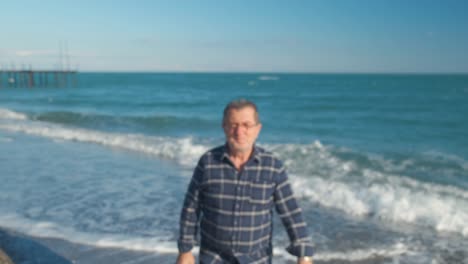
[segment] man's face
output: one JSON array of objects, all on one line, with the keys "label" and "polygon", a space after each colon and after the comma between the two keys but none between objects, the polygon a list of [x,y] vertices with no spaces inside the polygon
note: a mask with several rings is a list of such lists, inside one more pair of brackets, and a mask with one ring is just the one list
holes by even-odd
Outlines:
[{"label": "man's face", "polygon": [[258,121],[255,118],[255,110],[250,107],[246,107],[239,109],[231,109],[229,113],[224,122],[223,127],[227,142],[231,150],[231,151],[244,153],[251,151],[261,129],[261,124],[256,122]]}]

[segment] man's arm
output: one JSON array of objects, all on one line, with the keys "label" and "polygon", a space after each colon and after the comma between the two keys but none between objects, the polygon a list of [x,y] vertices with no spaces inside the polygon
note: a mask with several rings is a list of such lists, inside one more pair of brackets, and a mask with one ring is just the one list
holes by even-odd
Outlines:
[{"label": "man's arm", "polygon": [[177,259],[176,264],[195,264],[195,258],[190,250],[189,252],[179,253],[179,255]]},{"label": "man's arm", "polygon": [[300,264],[313,264],[313,261],[311,257],[299,257],[297,263]]},{"label": "man's arm", "polygon": [[[287,247],[287,251],[293,255],[298,257],[298,263],[312,263],[311,257],[313,254],[313,250],[310,239],[308,235],[307,226],[304,220],[303,221],[302,211],[293,195],[292,189],[289,183],[286,172],[283,166],[281,166],[276,188],[274,194],[275,207],[288,234],[291,244]],[[302,257],[309,257],[307,258],[301,258]]]},{"label": "man's arm", "polygon": [[204,167],[201,160],[200,160],[195,169],[185,197],[180,219],[180,226],[178,244],[179,255],[177,263],[194,263],[194,259],[191,250],[194,246],[196,242],[197,231],[200,213],[199,202],[199,197],[200,187],[202,180]]}]

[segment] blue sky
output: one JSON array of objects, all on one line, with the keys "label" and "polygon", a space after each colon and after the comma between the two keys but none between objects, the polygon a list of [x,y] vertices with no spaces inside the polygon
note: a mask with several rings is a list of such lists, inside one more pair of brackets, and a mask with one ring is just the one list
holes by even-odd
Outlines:
[{"label": "blue sky", "polygon": [[[468,73],[468,1],[441,0],[437,1],[364,0],[254,1],[188,1],[115,1],[67,0],[55,1],[2,1],[0,20],[0,66],[7,68],[15,67],[52,68],[68,67],[77,68],[81,71],[230,72],[408,72]],[[68,49],[69,61],[60,56]]]}]

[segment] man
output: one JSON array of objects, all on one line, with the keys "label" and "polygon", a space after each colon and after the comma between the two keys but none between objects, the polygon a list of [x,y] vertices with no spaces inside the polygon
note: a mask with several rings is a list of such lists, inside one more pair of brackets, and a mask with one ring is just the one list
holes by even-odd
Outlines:
[{"label": "man", "polygon": [[256,105],[244,99],[231,101],[225,108],[222,124],[226,138],[226,144],[208,151],[201,157],[195,170],[187,191],[180,219],[180,236],[178,241],[179,255],[176,264],[195,264],[195,259],[191,251],[195,243],[198,226],[200,223],[201,237],[199,260],[201,264],[266,264],[272,262],[272,217],[273,207],[277,211],[288,233],[291,243],[287,250],[298,258],[299,264],[312,264],[312,249],[301,210],[295,200],[282,162],[254,144],[262,128]]}]

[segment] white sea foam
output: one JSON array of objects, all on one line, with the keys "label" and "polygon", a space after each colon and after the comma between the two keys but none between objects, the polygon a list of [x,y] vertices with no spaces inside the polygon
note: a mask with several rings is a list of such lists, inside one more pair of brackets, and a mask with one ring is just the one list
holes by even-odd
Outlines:
[{"label": "white sea foam", "polygon": [[[411,254],[410,249],[405,244],[401,243],[396,243],[396,244],[382,248],[375,248],[359,249],[341,252],[318,252],[313,258],[317,261],[362,261],[378,257],[391,258],[400,256],[404,254]],[[291,255],[284,249],[274,247],[274,255],[279,256],[285,259],[294,261],[297,259]]]},{"label": "white sea foam", "polygon": [[5,119],[22,120],[26,120],[27,118],[27,116],[25,114],[9,110],[10,109],[6,109],[0,108],[0,119]]},{"label": "white sea foam", "polygon": [[[360,216],[369,216],[399,222],[399,221],[421,225],[429,226],[441,231],[447,231],[458,232],[468,237],[468,202],[454,197],[427,192],[389,184],[380,184],[366,185],[352,184],[335,181],[329,181],[319,178],[307,180],[296,176],[293,181],[294,188],[300,196],[304,197],[328,207],[338,208],[348,214]],[[308,185],[308,189],[303,187]]]},{"label": "white sea foam", "polygon": [[4,122],[0,123],[0,129],[4,129],[13,132],[20,132],[32,135],[40,136],[57,140],[62,140],[84,142],[99,144],[110,147],[114,147],[143,153],[157,156],[162,158],[173,159],[183,165],[193,166],[199,156],[209,148],[206,146],[194,143],[192,137],[180,138],[171,138],[151,136],[145,136],[137,134],[127,134],[109,133],[83,129],[75,129],[64,127],[59,125],[36,121],[27,121],[23,122]]},{"label": "white sea foam", "polygon": [[[79,232],[70,228],[63,227],[51,222],[36,222],[11,214],[0,216],[0,226],[18,231],[27,235],[37,237],[62,239],[70,242],[88,245],[96,247],[106,248],[110,247],[115,248],[152,252],[163,254],[178,254],[177,246],[175,241],[171,241],[169,237],[160,236],[144,237],[138,237],[127,235],[94,234]],[[344,252],[318,252],[314,257],[315,260],[327,261],[342,260],[360,261],[377,257],[384,257],[389,258],[411,253],[407,246],[401,243],[399,243],[383,248],[372,248],[352,250]],[[287,260],[295,260],[295,257],[286,252],[284,248],[277,246],[274,249],[274,255]],[[196,247],[191,251],[197,255],[199,248]]]},{"label": "white sea foam", "polygon": [[448,186],[418,181],[404,175],[398,175],[374,170],[361,166],[354,161],[343,161],[333,155],[328,146],[323,146],[319,141],[309,145],[295,145],[269,146],[281,155],[290,169],[292,183],[297,195],[327,207],[339,209],[348,214],[363,217],[371,217],[398,222],[403,222],[418,225],[428,226],[440,231],[456,232],[468,237],[468,191],[452,186]]},{"label": "white sea foam", "polygon": [[125,235],[95,234],[79,232],[70,228],[63,227],[51,222],[36,222],[11,214],[0,216],[0,226],[14,230],[31,236],[49,238],[54,238],[66,240],[71,242],[89,245],[97,247],[112,247],[133,250],[145,251],[170,254],[175,254],[178,252],[176,243],[168,238],[163,236],[145,237],[134,237]]},{"label": "white sea foam", "polygon": [[[267,148],[279,154],[289,168],[293,185],[297,195],[327,207],[339,209],[348,214],[364,217],[369,217],[432,227],[437,230],[455,232],[468,236],[468,191],[452,186],[448,186],[414,180],[402,174],[393,174],[386,171],[402,171],[401,168],[378,171],[365,167],[361,167],[355,160],[342,160],[335,155],[331,147],[317,141],[309,145],[287,144],[263,145]],[[60,125],[28,120],[19,113],[3,110],[3,117],[7,116],[5,121],[0,122],[0,129],[46,137],[55,140],[61,140],[87,142],[144,153],[173,160],[182,165],[193,167],[200,155],[207,150],[210,146],[194,143],[193,138],[172,138],[127,134],[110,133],[81,129],[72,129]],[[393,165],[385,160],[380,161],[388,167]]]}]

